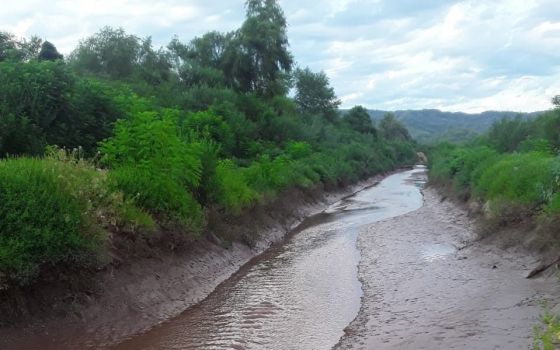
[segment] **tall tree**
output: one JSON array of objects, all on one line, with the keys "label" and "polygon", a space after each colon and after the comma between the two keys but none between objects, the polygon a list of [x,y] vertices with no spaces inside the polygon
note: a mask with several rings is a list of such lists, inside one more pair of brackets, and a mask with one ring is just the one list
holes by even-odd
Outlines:
[{"label": "tall tree", "polygon": [[42,43],[40,51],[38,54],[38,59],[41,60],[45,60],[52,61],[59,60],[63,59],[63,55],[59,53],[55,46],[51,43],[48,41],[46,41]]},{"label": "tall tree", "polygon": [[299,110],[305,114],[321,115],[330,121],[334,121],[338,114],[337,110],[341,102],[336,96],[333,88],[330,86],[328,77],[324,72],[314,73],[308,68],[302,69],[298,69],[295,74],[295,84],[296,90],[295,101]]},{"label": "tall tree", "polygon": [[19,46],[23,62],[24,61],[28,61],[32,59],[38,58],[39,53],[42,47],[42,43],[43,43],[42,39],[36,36],[33,36],[28,39],[24,38],[19,42]]},{"label": "tall tree", "polygon": [[0,61],[10,60],[15,57],[19,56],[17,48],[17,43],[14,36],[12,34],[5,32],[0,32]]},{"label": "tall tree", "polygon": [[175,67],[184,83],[189,86],[199,85],[214,86],[226,85],[223,65],[225,52],[230,44],[233,33],[224,34],[219,32],[210,32],[200,37],[194,39],[187,45],[183,44],[176,38],[172,40],[168,47],[171,53]]},{"label": "tall tree", "polygon": [[137,69],[139,77],[151,85],[157,86],[171,79],[172,73],[171,54],[167,51],[161,48],[157,51],[153,49],[151,36],[144,39],[143,38],[138,55],[138,65]]},{"label": "tall tree", "polygon": [[141,46],[140,39],[136,36],[127,34],[122,28],[115,29],[110,27],[105,27],[94,35],[80,42],[79,46],[71,55],[70,60],[74,67],[80,71],[88,73],[105,74],[112,78],[124,78],[130,76],[138,63]]},{"label": "tall tree", "polygon": [[411,137],[405,126],[397,120],[396,116],[392,113],[386,113],[379,123],[378,128],[382,136],[387,140],[409,141],[413,139]]},{"label": "tall tree", "polygon": [[530,128],[529,124],[525,122],[521,116],[518,116],[514,119],[508,119],[504,118],[499,121],[494,122],[487,133],[488,141],[494,148],[500,152],[513,152],[518,146],[518,145],[528,137],[530,132]]},{"label": "tall tree", "polygon": [[557,95],[552,98],[552,104],[553,104],[555,108],[560,108],[560,95]]},{"label": "tall tree", "polygon": [[17,62],[28,61],[34,58],[36,58],[41,47],[42,39],[33,35],[30,39],[25,39],[18,40],[13,34],[5,32],[0,32],[0,61],[8,61]]},{"label": "tall tree", "polygon": [[285,94],[288,89],[288,75],[292,72],[293,58],[289,50],[289,44],[287,34],[287,23],[283,11],[276,0],[250,0],[246,1],[247,17],[238,33],[228,57],[233,60],[229,65],[233,77],[240,90],[244,92],[254,92],[261,96],[269,97],[279,94]]},{"label": "tall tree", "polygon": [[376,135],[376,130],[374,126],[370,116],[366,108],[359,106],[354,106],[344,117],[344,122],[349,125],[352,129],[361,133],[367,133],[371,134]]}]

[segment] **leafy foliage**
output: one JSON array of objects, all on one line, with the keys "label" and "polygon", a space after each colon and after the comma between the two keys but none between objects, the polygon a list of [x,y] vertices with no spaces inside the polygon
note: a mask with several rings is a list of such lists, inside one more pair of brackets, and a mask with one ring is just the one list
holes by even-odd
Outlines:
[{"label": "leafy foliage", "polygon": [[107,224],[119,226],[129,225],[136,228],[141,227],[152,228],[154,224],[151,218],[128,202],[118,193],[109,190],[105,174],[94,169],[89,163],[74,157],[69,157],[63,152],[56,151],[44,159],[25,158],[9,159],[0,161],[0,219],[0,271],[7,275],[13,283],[24,285],[31,283],[40,273],[41,269],[64,262],[86,266],[95,263],[95,257],[105,240],[101,227]]},{"label": "leafy foliage", "polygon": [[361,133],[368,133],[376,135],[377,132],[373,124],[367,111],[368,110],[361,106],[355,106],[344,115],[344,120],[352,129]]},{"label": "leafy foliage", "polygon": [[308,68],[302,69],[298,69],[295,73],[295,85],[296,89],[295,102],[300,112],[304,114],[319,115],[325,116],[328,120],[333,121],[337,118],[338,112],[338,108],[341,102],[337,98],[333,89],[329,84],[329,80],[327,76],[324,72],[314,73]]},{"label": "leafy foliage", "polygon": [[38,54],[38,58],[39,60],[43,60],[54,61],[63,59],[63,55],[59,53],[55,46],[51,43],[48,41],[44,41],[41,46],[41,50]]},{"label": "leafy foliage", "polygon": [[112,123],[120,116],[121,112],[113,100],[111,89],[101,82],[77,79],[71,71],[63,62],[35,61],[26,63],[0,63],[0,102],[0,123],[3,127],[0,136],[0,155],[41,154],[47,144],[70,148],[81,146],[89,153],[93,153],[97,142],[110,135]]},{"label": "leafy foliage", "polygon": [[[407,134],[397,122],[386,126],[387,138],[377,137],[377,131],[364,108],[358,106],[342,118],[337,109],[340,104],[324,72],[314,73],[308,69],[293,72],[294,59],[289,50],[286,18],[276,0],[248,0],[246,4],[247,16],[240,29],[228,33],[210,32],[184,44],[176,37],[164,48],[154,48],[150,37],[144,38],[108,27],[83,40],[65,62],[52,43],[36,38],[20,40],[9,34],[0,34],[0,158],[15,155],[40,157],[48,150],[45,158],[9,158],[0,161],[0,195],[5,202],[0,203],[0,273],[19,283],[32,283],[44,268],[84,261],[84,267],[95,261],[96,252],[106,250],[105,241],[127,232],[126,238],[147,239],[146,232],[156,229],[197,237],[205,228],[206,212],[217,211],[236,215],[253,206],[271,201],[288,188],[346,184],[415,160],[414,144],[408,137],[392,137]],[[296,89],[295,99],[287,95],[294,81]]]},{"label": "leafy foliage", "polygon": [[70,63],[74,66],[76,70],[85,73],[90,73],[104,75],[113,78],[124,78],[130,76],[134,71],[135,66],[138,62],[141,45],[138,38],[132,35],[127,35],[123,28],[115,29],[106,26],[93,36],[86,39],[81,42],[76,50],[70,55]]},{"label": "leafy foliage", "polygon": [[409,141],[412,139],[408,131],[404,125],[397,120],[394,114],[388,112],[380,121],[378,127],[380,131],[381,136],[388,140]]},{"label": "leafy foliage", "polygon": [[512,120],[502,120],[495,123],[488,133],[479,140],[464,147],[453,146],[442,144],[433,149],[431,153],[431,176],[433,181],[447,181],[451,179],[457,191],[465,191],[487,202],[499,211],[506,211],[510,207],[522,207],[534,214],[552,216],[560,214],[560,159],[557,154],[557,139],[559,130],[548,130],[547,126],[556,124],[560,119],[560,111],[552,110],[532,120],[524,120],[519,118]]}]

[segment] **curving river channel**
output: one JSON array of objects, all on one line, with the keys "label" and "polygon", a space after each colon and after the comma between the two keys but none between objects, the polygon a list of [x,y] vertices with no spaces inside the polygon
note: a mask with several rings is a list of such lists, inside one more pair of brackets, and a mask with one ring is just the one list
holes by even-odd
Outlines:
[{"label": "curving river channel", "polygon": [[391,175],[376,185],[365,189],[333,205],[322,213],[307,219],[293,232],[283,244],[276,246],[252,261],[219,287],[206,299],[177,317],[143,334],[130,339],[114,347],[115,350],[165,349],[332,349],[344,335],[344,329],[356,318],[361,305],[362,290],[358,275],[360,256],[356,243],[359,231],[364,226],[413,211],[422,207],[423,199],[421,191],[426,179],[425,167],[419,166],[411,170]]}]

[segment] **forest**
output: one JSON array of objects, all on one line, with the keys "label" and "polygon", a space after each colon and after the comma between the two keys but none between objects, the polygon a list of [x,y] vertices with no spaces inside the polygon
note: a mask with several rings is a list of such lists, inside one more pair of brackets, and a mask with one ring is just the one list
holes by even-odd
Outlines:
[{"label": "forest", "polygon": [[[65,58],[54,44],[37,37],[19,38],[9,33],[0,33],[0,224],[0,289],[33,285],[44,274],[66,266],[76,270],[95,270],[105,259],[115,237],[120,236],[135,240],[148,240],[157,231],[170,231],[195,239],[204,236],[209,210],[238,216],[253,206],[271,202],[284,190],[295,187],[341,186],[415,161],[415,144],[404,127],[391,114],[374,124],[365,108],[357,106],[342,115],[339,111],[340,102],[325,73],[298,66],[290,50],[284,13],[275,0],[248,0],[246,4],[246,17],[239,29],[228,33],[210,32],[184,43],[174,36],[165,47],[155,48],[150,37],[141,38],[122,29],[106,27],[86,38]],[[554,162],[549,154],[533,152],[509,157],[534,157],[537,162]],[[560,198],[554,195],[546,205],[551,210],[560,208]],[[494,157],[508,157],[487,146],[479,146]],[[523,143],[524,147],[545,146],[539,139]]]}]

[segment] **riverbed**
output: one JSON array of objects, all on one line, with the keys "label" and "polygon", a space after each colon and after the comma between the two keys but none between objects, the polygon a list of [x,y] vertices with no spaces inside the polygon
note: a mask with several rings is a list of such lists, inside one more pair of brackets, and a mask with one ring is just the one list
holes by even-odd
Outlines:
[{"label": "riverbed", "polygon": [[[502,249],[495,238],[491,243],[477,238],[474,222],[463,208],[443,198],[433,189],[425,187],[427,175],[425,167],[419,166],[396,173],[333,204],[322,212],[306,219],[283,239],[261,255],[251,260],[196,305],[148,330],[112,345],[106,340],[57,328],[57,336],[30,337],[33,349],[75,349],[75,344],[84,344],[79,348],[125,350],[198,349],[474,349],[529,349],[531,345],[532,327],[538,320],[544,300],[555,306],[558,302],[558,281],[555,277],[526,279],[527,274],[538,264],[538,259],[518,248]],[[108,323],[105,328],[119,333],[118,325]],[[137,319],[128,318],[131,325],[143,319]]]},{"label": "riverbed", "polygon": [[389,176],[376,185],[365,189],[336,203],[323,212],[304,221],[283,244],[274,247],[247,265],[231,278],[220,286],[205,300],[176,318],[142,335],[131,339],[113,348],[118,350],[141,349],[331,349],[344,334],[344,329],[357,315],[360,309],[363,288],[358,278],[358,268],[360,253],[356,245],[358,235],[362,227],[416,210],[422,206],[422,196],[420,191],[425,181],[425,167],[418,167],[412,170],[402,172]]}]

